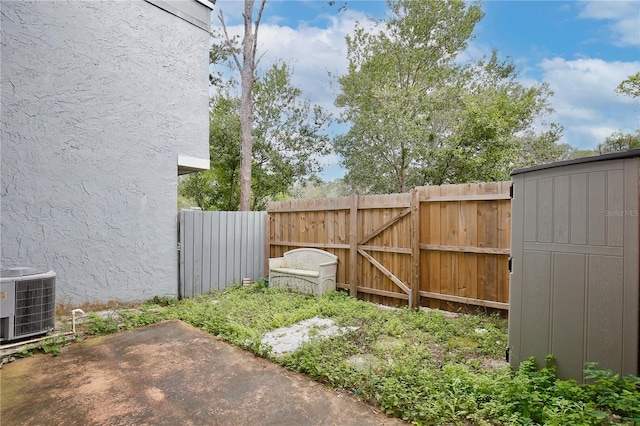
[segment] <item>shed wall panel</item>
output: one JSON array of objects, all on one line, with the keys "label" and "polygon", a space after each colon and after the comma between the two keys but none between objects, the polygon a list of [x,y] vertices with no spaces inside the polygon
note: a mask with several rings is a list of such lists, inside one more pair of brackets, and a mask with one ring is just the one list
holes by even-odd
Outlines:
[{"label": "shed wall panel", "polygon": [[587,256],[583,254],[554,253],[553,276],[554,287],[552,297],[552,338],[550,352],[558,358],[557,365],[560,374],[569,377],[581,377],[584,364],[583,349],[585,345],[585,327],[586,267]]},{"label": "shed wall panel", "polygon": [[509,277],[509,315],[508,319],[509,337],[509,342],[508,357],[513,365],[518,365],[522,361],[519,357],[522,352],[520,346],[522,330],[522,324],[523,300],[522,301],[523,287],[521,284],[523,279],[523,270],[522,265],[523,259],[524,239],[525,229],[524,225],[525,221],[525,203],[516,198],[526,196],[524,179],[521,176],[513,179],[513,193],[516,197],[511,204],[511,215],[512,224],[519,224],[518,228],[514,226],[511,233],[511,247],[512,265]]},{"label": "shed wall panel", "polygon": [[624,272],[623,315],[624,320],[623,329],[623,345],[622,352],[623,374],[631,374],[640,375],[640,284],[640,233],[640,196],[639,171],[640,161],[634,158],[624,160],[625,211],[624,222],[624,248]]},{"label": "shed wall panel", "polygon": [[606,209],[606,172],[588,173],[588,223],[587,228],[589,245],[598,245],[602,246],[606,244],[606,217],[604,213]]},{"label": "shed wall panel", "polygon": [[586,360],[598,362],[598,369],[611,369],[615,371],[621,371],[622,351],[623,313],[621,308],[623,299],[623,259],[619,257],[595,256],[590,256],[588,267],[588,282]]},{"label": "shed wall panel", "polygon": [[536,241],[541,242],[553,242],[553,237],[554,226],[553,219],[553,187],[554,181],[550,178],[546,178],[538,180],[538,187],[537,222],[537,236]]},{"label": "shed wall panel", "polygon": [[553,242],[565,244],[569,242],[569,223],[570,217],[569,213],[570,197],[569,182],[570,184],[570,176],[561,176],[553,179]]},{"label": "shed wall panel", "polygon": [[570,244],[586,244],[588,231],[587,220],[587,175],[583,173],[578,174],[574,174],[570,176],[571,184],[570,195],[571,199],[570,208]]},{"label": "shed wall panel", "polygon": [[512,353],[511,362],[514,367],[533,354],[541,365],[548,353],[556,356],[560,377],[581,380],[585,362],[597,362],[599,367],[623,374],[638,374],[639,344],[640,269],[639,228],[639,150],[631,156],[602,161],[598,157],[594,161],[519,172],[513,176],[514,186],[512,233],[512,251],[511,298],[509,328],[509,343]]},{"label": "shed wall panel", "polygon": [[[522,201],[527,208],[524,211],[523,222],[520,222],[520,225],[524,231],[524,241],[537,241],[537,222],[538,200],[537,194],[538,186],[536,181],[524,183],[524,190],[523,195],[524,199]],[[517,197],[521,197],[519,193]]]},{"label": "shed wall panel", "polygon": [[612,246],[623,247],[623,241],[624,223],[625,207],[624,192],[625,190],[623,169],[607,172],[607,201],[605,213],[606,220],[607,240],[607,245]]},{"label": "shed wall panel", "polygon": [[520,353],[526,354],[523,360],[532,355],[540,362],[544,362],[545,357],[550,351],[550,314],[551,292],[551,253],[536,251],[523,251],[523,276],[527,278],[527,285],[522,288],[522,296],[523,306],[527,306],[522,312],[521,333],[527,338],[522,338]]}]

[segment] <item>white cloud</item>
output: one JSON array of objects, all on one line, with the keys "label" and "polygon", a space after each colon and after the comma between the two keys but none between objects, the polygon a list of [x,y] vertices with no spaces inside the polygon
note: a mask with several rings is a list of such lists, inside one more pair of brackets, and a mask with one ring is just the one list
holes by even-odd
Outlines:
[{"label": "white cloud", "polygon": [[[568,59],[556,57],[547,59],[535,65],[526,58],[514,58],[515,62],[524,68],[520,81],[527,86],[547,81],[555,94],[550,100],[555,112],[544,121],[561,123],[565,129],[565,136],[562,141],[580,148],[593,148],[615,131],[631,132],[640,127],[640,106],[638,101],[615,93],[615,89],[620,82],[640,69],[640,61],[631,62],[611,61],[590,58]],[[347,68],[345,36],[353,32],[357,20],[363,25],[366,21],[366,14],[350,9],[338,14],[315,15],[313,24],[298,22],[295,27],[282,24],[282,20],[276,18],[265,20],[259,30],[259,54],[264,54],[260,65],[264,69],[279,59],[289,62],[294,69],[293,81],[312,102],[320,105],[335,115],[339,112],[333,104],[336,86],[327,73],[338,75],[345,73]],[[582,3],[580,18],[610,21],[610,30],[615,36],[615,42],[626,45],[640,45],[640,34],[638,21],[640,2],[620,2],[591,1]],[[243,1],[218,0],[217,7],[223,9],[229,24],[229,34],[243,34],[240,23]],[[490,56],[491,50],[489,46],[473,42],[458,60],[476,60],[483,56]],[[323,159],[323,164],[335,165],[338,160],[335,155]],[[218,20],[214,18],[214,26],[219,26]]]},{"label": "white cloud", "polygon": [[[231,23],[242,19],[242,15],[244,11],[244,0],[217,0],[214,11],[211,15],[212,17],[212,22],[214,27],[218,27],[220,24],[218,17],[219,12],[223,11],[224,16],[226,23]],[[255,11],[257,17],[257,8],[256,6]]]},{"label": "white cloud", "polygon": [[[303,94],[319,105],[336,115],[338,111],[333,104],[336,94],[332,88],[332,81],[328,74],[339,75],[346,73],[347,67],[345,36],[353,32],[356,21],[365,22],[367,17],[362,13],[356,11],[348,10],[337,15],[326,15],[324,21],[325,27],[313,26],[308,25],[303,22],[296,28],[275,23],[271,20],[260,25],[258,39],[258,55],[262,55],[260,65],[261,69],[265,69],[278,60],[283,60],[291,64],[294,72],[292,78],[294,84],[303,90]],[[242,25],[237,24],[228,26],[229,36],[238,35],[242,36],[243,30]],[[221,2],[226,17],[227,13],[226,6],[231,3],[235,6],[237,2]]]},{"label": "white cloud", "polygon": [[615,93],[615,89],[620,82],[640,68],[640,62],[607,62],[600,59],[584,59],[568,60],[556,57],[542,61],[539,65],[542,71],[542,80],[549,83],[550,87],[555,93],[551,101],[555,111],[548,120],[562,124],[565,128],[565,142],[581,148],[593,148],[615,131],[631,132],[640,127],[639,101]]},{"label": "white cloud", "polygon": [[580,3],[583,7],[578,16],[584,19],[604,20],[611,21],[609,28],[612,34],[614,44],[622,46],[636,46],[640,45],[640,2],[635,0],[615,1],[589,0]]},{"label": "white cloud", "polygon": [[546,59],[540,63],[544,76],[544,80],[554,85],[555,93],[561,93],[563,98],[573,104],[583,106],[587,104],[597,107],[613,106],[621,104],[633,104],[631,98],[618,96],[614,92],[616,87],[626,78],[637,71],[640,66],[640,62],[609,62],[599,59],[585,59],[567,60],[563,58],[557,57],[552,59]]},{"label": "white cloud", "polygon": [[[337,117],[340,111],[334,106],[335,93],[335,83],[329,75],[339,76],[347,72],[347,55],[345,39],[346,35],[352,33],[358,20],[363,26],[367,21],[365,14],[354,10],[348,10],[338,14],[329,14],[319,17],[323,26],[314,26],[301,22],[296,28],[278,24],[282,20],[272,17],[262,22],[259,28],[258,43],[258,55],[262,55],[259,67],[264,70],[278,60],[284,60],[293,66],[292,80],[294,84],[302,90],[304,96],[309,97],[312,103],[319,105]],[[217,7],[222,8],[227,24],[227,29],[230,36],[238,35],[242,37],[243,27],[240,23],[243,1],[226,1],[217,2]],[[327,177],[331,179],[340,175],[340,170],[336,169],[339,159],[335,153],[317,160],[329,169]],[[215,27],[220,27],[217,17],[213,22]],[[317,16],[314,22],[318,22]]]}]

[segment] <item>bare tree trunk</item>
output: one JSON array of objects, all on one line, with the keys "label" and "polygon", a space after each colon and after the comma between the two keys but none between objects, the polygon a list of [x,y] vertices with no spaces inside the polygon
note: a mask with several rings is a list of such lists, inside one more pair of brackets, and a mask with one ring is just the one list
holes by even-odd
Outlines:
[{"label": "bare tree trunk", "polygon": [[254,65],[255,57],[254,42],[255,36],[252,31],[251,25],[254,0],[245,0],[244,22],[243,55],[243,61],[241,71],[241,173],[240,196],[240,211],[250,211],[251,180],[252,176],[252,160],[253,138],[252,132],[253,114],[253,105],[252,92],[254,81]]},{"label": "bare tree trunk", "polygon": [[[255,71],[259,62],[256,58],[257,39],[259,26],[266,0],[261,0],[260,8],[257,19],[253,23],[253,8],[255,0],[245,0],[245,7],[243,15],[244,21],[244,33],[242,45],[242,63],[240,63],[238,56],[233,52],[234,59],[241,76],[241,153],[240,200],[240,211],[248,211],[251,207],[251,186],[253,138],[252,131],[254,104],[253,106],[252,91],[255,80]],[[226,26],[221,12],[220,16],[227,42],[231,48],[231,41],[227,33]]]}]

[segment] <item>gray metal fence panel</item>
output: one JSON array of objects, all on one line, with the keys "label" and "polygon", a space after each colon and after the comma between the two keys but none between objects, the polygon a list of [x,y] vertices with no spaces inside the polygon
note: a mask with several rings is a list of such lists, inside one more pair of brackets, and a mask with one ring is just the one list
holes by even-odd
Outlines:
[{"label": "gray metal fence panel", "polygon": [[223,290],[235,284],[240,284],[244,278],[250,278],[253,282],[265,277],[265,234],[266,212],[218,212],[181,210],[180,215],[180,263],[179,294],[181,298],[188,298],[201,294]]}]

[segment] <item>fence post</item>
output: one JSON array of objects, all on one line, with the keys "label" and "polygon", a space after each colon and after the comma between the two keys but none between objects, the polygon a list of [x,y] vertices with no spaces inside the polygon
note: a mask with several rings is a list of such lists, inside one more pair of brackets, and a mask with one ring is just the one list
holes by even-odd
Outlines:
[{"label": "fence post", "polygon": [[350,260],[349,283],[349,294],[353,297],[357,297],[357,275],[358,237],[357,233],[358,223],[358,196],[354,194],[351,198],[350,215],[349,240],[350,246]]},{"label": "fence post", "polygon": [[271,221],[269,212],[267,211],[265,216],[264,223],[264,265],[263,263],[264,270],[264,275],[268,281],[269,272],[269,268],[270,248],[271,247],[270,240],[270,225]]},{"label": "fence post", "polygon": [[178,291],[178,298],[185,298],[185,265],[184,248],[185,246],[184,237],[185,232],[184,227],[184,213],[182,209],[181,209],[178,215],[178,260],[179,264]]},{"label": "fence post", "polygon": [[420,274],[420,203],[419,192],[417,188],[414,188],[411,192],[411,248],[412,252],[411,257],[411,289],[409,305],[414,308],[419,308]]}]

